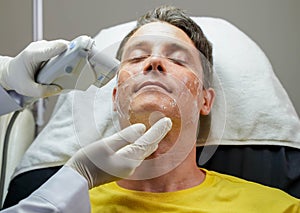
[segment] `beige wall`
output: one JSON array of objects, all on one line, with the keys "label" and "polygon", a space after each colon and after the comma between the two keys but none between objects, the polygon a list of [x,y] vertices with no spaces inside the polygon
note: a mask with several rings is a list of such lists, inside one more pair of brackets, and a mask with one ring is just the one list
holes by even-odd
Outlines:
[{"label": "beige wall", "polygon": [[[70,40],[79,35],[86,34],[92,36],[96,35],[100,29],[113,25],[131,20],[133,20],[147,10],[161,4],[172,4],[178,6],[187,10],[190,15],[197,16],[204,16],[221,17],[229,21],[237,26],[259,44],[269,58],[277,75],[289,94],[299,115],[300,113],[300,102],[299,89],[300,71],[298,67],[300,56],[300,25],[299,0],[206,0],[176,0],[172,1],[150,0],[44,0],[44,38],[49,39],[62,38]],[[32,39],[32,0],[0,0],[0,28],[1,32],[0,49],[0,54],[5,55],[15,55],[25,47]]]}]

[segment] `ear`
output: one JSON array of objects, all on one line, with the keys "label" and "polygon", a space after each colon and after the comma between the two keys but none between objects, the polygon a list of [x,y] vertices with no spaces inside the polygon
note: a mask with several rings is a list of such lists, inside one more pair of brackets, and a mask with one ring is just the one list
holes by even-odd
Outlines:
[{"label": "ear", "polygon": [[200,114],[203,115],[208,115],[210,112],[213,105],[213,104],[215,97],[215,91],[211,88],[207,88],[209,89],[203,89],[202,106],[200,110]]},{"label": "ear", "polygon": [[113,106],[113,110],[116,111],[116,98],[117,88],[115,87],[114,86],[112,96]]}]

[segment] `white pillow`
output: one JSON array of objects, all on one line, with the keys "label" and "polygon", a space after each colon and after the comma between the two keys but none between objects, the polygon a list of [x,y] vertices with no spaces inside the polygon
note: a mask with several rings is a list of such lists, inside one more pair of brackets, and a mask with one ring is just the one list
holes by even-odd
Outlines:
[{"label": "white pillow", "polygon": [[[269,61],[261,49],[247,36],[236,27],[224,20],[218,18],[200,17],[192,18],[199,24],[213,45],[214,66],[215,72],[213,85],[218,93],[212,113],[212,121],[210,134],[205,144],[240,145],[279,145],[300,148],[300,121],[287,94],[275,75]],[[115,78],[107,85],[100,89],[91,86],[87,92],[76,91],[60,96],[52,117],[47,125],[27,151],[22,161],[16,170],[15,175],[33,169],[61,165],[79,148],[100,138],[110,135],[118,129],[116,114],[112,111],[111,93],[115,82]],[[130,22],[102,30],[95,38],[97,47],[114,57],[120,41],[134,26],[136,22]]]},{"label": "white pillow", "polygon": [[225,95],[225,99],[227,108],[226,113],[226,124],[224,133],[221,144],[243,145],[244,144],[257,144],[280,145],[300,148],[300,122],[296,112],[286,92],[277,78],[267,57],[254,41],[237,28],[225,20],[210,18],[195,18],[195,21],[200,25],[210,41],[213,43],[213,51],[215,71],[220,79]]}]

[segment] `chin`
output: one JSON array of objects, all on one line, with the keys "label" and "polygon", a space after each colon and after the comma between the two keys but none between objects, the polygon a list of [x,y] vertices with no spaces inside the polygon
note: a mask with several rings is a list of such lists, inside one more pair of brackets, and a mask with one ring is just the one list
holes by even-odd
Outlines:
[{"label": "chin", "polygon": [[175,100],[169,95],[158,91],[146,91],[135,96],[130,103],[129,110],[128,110],[131,123],[141,122],[148,126],[153,124],[157,121],[163,117],[177,118],[180,117],[180,112]]}]

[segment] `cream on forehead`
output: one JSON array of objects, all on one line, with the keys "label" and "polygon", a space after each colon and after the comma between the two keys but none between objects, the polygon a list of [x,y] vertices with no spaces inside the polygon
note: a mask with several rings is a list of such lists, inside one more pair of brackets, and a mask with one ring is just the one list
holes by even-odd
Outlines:
[{"label": "cream on forehead", "polygon": [[165,22],[152,22],[142,26],[133,34],[131,38],[138,36],[142,36],[149,35],[167,37],[172,38],[178,40],[182,40],[182,41],[192,45],[193,47],[194,45],[194,44],[190,38],[188,37],[184,31],[177,27]]}]

